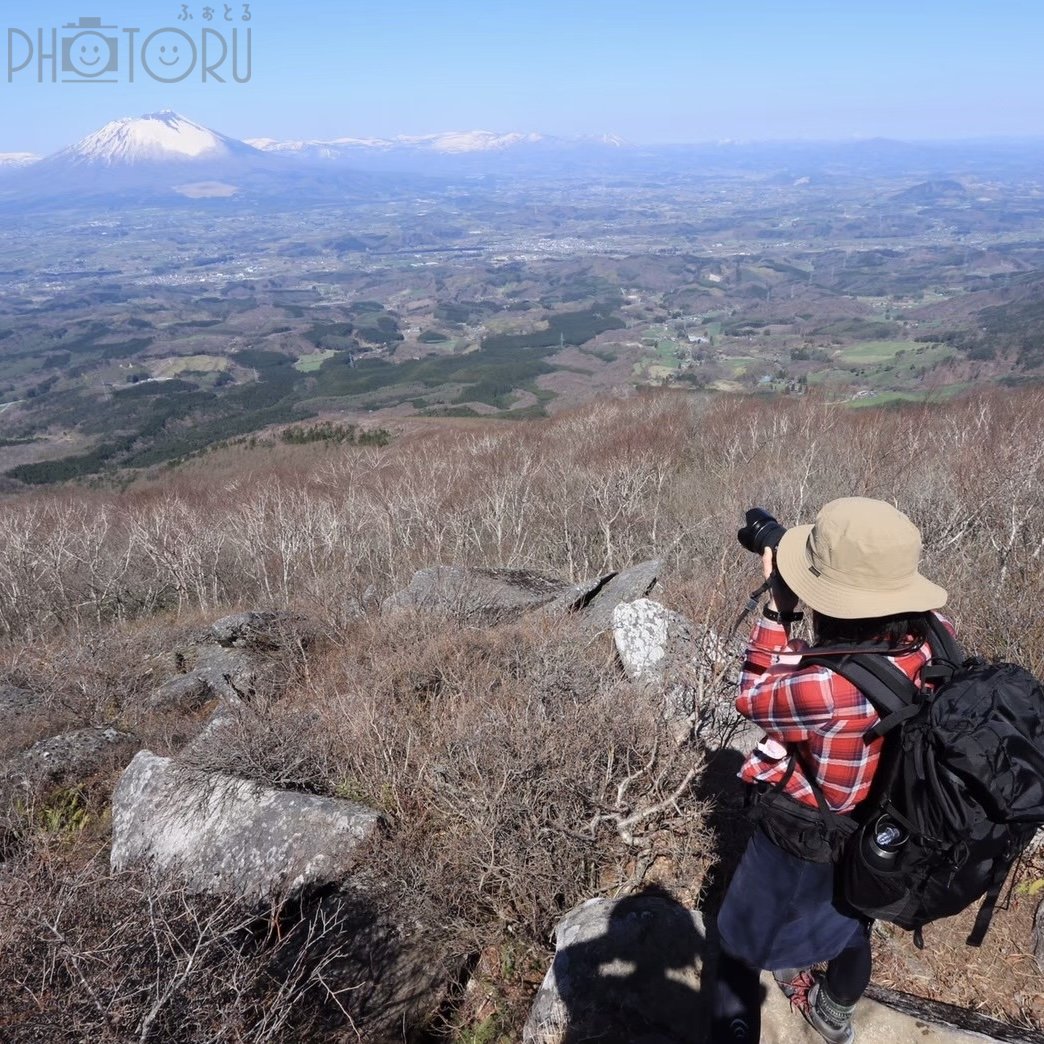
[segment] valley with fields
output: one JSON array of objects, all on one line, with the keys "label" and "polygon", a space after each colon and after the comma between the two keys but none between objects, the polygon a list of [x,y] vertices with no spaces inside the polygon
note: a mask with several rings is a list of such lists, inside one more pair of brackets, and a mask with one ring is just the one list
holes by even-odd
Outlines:
[{"label": "valley with fields", "polygon": [[295,205],[272,189],[174,202],[155,186],[133,203],[62,195],[16,210],[17,181],[8,190],[7,234],[0,246],[0,430],[8,488],[150,468],[270,427],[320,419],[402,430],[434,418],[494,418],[507,421],[544,417],[609,391],[666,385],[694,393],[800,395],[815,390],[852,406],[947,398],[973,387],[1030,383],[1044,372],[1039,296],[1044,276],[1044,194],[1032,153],[938,151],[908,157],[885,142],[838,154],[810,149],[795,155],[751,148],[692,155],[679,147],[622,159],[618,171],[596,150],[579,172],[535,176],[523,170],[465,167],[435,176],[370,174],[381,186],[376,198],[336,202],[344,171]]}]

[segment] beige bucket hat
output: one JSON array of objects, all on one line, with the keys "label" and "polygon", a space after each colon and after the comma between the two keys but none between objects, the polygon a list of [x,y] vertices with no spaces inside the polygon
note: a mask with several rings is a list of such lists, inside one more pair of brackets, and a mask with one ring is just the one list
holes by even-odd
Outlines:
[{"label": "beige bucket hat", "polygon": [[856,497],[834,500],[822,507],[813,525],[796,526],[786,531],[776,550],[776,566],[785,583],[812,609],[839,619],[856,619],[926,611],[941,608],[947,601],[947,592],[918,573],[922,544],[919,531],[907,516],[885,501]]}]

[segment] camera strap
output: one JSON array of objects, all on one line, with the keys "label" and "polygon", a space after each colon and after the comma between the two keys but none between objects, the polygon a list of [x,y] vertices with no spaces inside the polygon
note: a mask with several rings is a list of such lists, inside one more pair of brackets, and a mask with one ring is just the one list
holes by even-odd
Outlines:
[{"label": "camera strap", "polygon": [[733,638],[746,617],[753,612],[759,607],[761,597],[770,589],[770,579],[766,579],[762,585],[750,594],[747,602],[734,623],[728,638],[729,639]]}]

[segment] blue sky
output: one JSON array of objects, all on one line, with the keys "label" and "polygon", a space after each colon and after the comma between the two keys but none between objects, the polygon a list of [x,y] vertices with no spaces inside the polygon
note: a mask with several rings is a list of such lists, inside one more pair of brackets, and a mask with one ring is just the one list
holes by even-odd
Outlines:
[{"label": "blue sky", "polygon": [[[532,130],[565,135],[612,132],[636,142],[872,137],[913,139],[1044,135],[1044,2],[1027,0],[559,0],[253,0],[250,23],[241,22],[242,3],[231,4],[233,22],[224,22],[224,0],[188,3],[193,20],[180,22],[181,3],[164,0],[4,0],[0,9],[0,151],[52,152],[118,116],[171,108],[235,137],[393,136],[455,129]],[[9,29],[34,35],[78,21],[81,16],[99,16],[119,42],[117,82],[37,82],[37,63],[8,77],[8,67],[25,59],[25,42],[17,33],[8,48]],[[179,83],[159,84],[141,69],[140,45],[151,32],[167,27],[183,30],[196,45],[206,27],[212,49],[231,28],[252,29],[252,69],[249,83],[202,83],[198,70]],[[126,83],[127,28],[137,27],[137,81]],[[148,46],[182,40],[182,59],[188,60],[183,36],[160,34]],[[202,19],[207,2],[215,9],[214,21]]]}]

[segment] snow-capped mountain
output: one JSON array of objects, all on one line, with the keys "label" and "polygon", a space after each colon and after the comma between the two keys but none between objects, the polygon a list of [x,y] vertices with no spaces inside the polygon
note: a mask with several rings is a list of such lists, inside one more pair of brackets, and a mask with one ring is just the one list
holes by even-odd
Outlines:
[{"label": "snow-capped mountain", "polygon": [[75,144],[49,158],[49,162],[106,167],[158,164],[211,162],[257,156],[257,150],[239,140],[220,134],[170,110],[112,121]]}]

